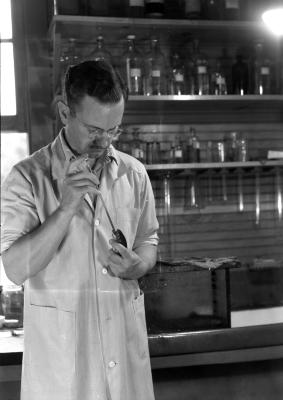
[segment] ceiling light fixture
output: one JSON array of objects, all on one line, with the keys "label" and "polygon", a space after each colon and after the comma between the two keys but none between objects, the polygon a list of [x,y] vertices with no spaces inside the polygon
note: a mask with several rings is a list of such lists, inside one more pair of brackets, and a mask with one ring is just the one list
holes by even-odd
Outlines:
[{"label": "ceiling light fixture", "polygon": [[283,36],[283,2],[282,0],[280,1],[276,1],[271,4],[270,5],[262,14],[262,19],[270,31],[277,36]]}]

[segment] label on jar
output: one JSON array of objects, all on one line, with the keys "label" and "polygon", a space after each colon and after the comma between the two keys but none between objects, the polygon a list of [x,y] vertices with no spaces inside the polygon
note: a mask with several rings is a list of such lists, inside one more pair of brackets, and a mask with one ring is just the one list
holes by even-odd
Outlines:
[{"label": "label on jar", "polygon": [[177,159],[181,159],[183,155],[182,154],[182,150],[180,149],[175,149],[175,158]]},{"label": "label on jar", "polygon": [[132,154],[135,158],[139,159],[140,155],[141,149],[137,148],[135,148],[132,150]]},{"label": "label on jar", "polygon": [[185,3],[185,11],[186,13],[199,12],[201,11],[201,7],[200,0],[186,0]]},{"label": "label on jar", "polygon": [[130,0],[129,3],[130,7],[144,7],[144,0]]},{"label": "label on jar", "polygon": [[200,74],[206,74],[207,72],[207,67],[205,66],[198,66],[197,69],[197,73]]},{"label": "label on jar", "polygon": [[216,84],[220,86],[225,85],[226,83],[225,77],[221,76],[222,75],[217,75],[216,78]]},{"label": "label on jar", "polygon": [[160,70],[152,70],[151,76],[154,77],[160,77],[161,73],[160,74]]},{"label": "label on jar", "polygon": [[225,0],[225,7],[229,9],[233,8],[234,9],[239,9],[239,0]]},{"label": "label on jar", "polygon": [[180,73],[176,73],[174,76],[175,81],[178,82],[183,82],[184,80],[184,75]]},{"label": "label on jar", "polygon": [[141,69],[137,68],[131,68],[130,71],[130,76],[133,77],[141,77]]},{"label": "label on jar", "polygon": [[268,67],[261,67],[260,71],[261,75],[269,75],[270,73],[270,68]]}]

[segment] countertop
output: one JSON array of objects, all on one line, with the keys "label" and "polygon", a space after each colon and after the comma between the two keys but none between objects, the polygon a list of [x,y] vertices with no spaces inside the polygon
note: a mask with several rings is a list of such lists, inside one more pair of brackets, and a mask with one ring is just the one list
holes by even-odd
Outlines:
[{"label": "countertop", "polygon": [[[262,360],[283,359],[283,323],[267,325],[213,330],[176,333],[152,335],[148,336],[152,368],[168,368],[193,365],[201,365],[231,363],[255,361]],[[12,336],[7,338],[0,338],[0,365],[12,365],[21,364],[23,348],[23,336],[16,337]]]}]

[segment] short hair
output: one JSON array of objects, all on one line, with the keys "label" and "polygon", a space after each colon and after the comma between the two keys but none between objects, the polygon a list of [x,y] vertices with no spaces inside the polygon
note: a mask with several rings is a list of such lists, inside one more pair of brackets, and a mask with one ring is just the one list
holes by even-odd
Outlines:
[{"label": "short hair", "polygon": [[128,95],[128,89],[118,71],[108,62],[104,60],[88,60],[90,61],[85,61],[68,68],[65,76],[64,89],[64,98],[71,110],[74,111],[75,106],[78,105],[84,96],[88,95],[95,98],[100,102],[104,104],[111,104],[118,103],[122,97],[127,101]]}]

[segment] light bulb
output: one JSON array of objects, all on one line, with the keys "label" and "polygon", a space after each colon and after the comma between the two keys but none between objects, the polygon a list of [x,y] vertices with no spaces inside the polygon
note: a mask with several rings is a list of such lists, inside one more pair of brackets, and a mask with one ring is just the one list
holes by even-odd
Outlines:
[{"label": "light bulb", "polygon": [[262,18],[264,22],[271,32],[278,36],[283,36],[283,6],[279,8],[271,9],[266,11],[262,14]]}]

